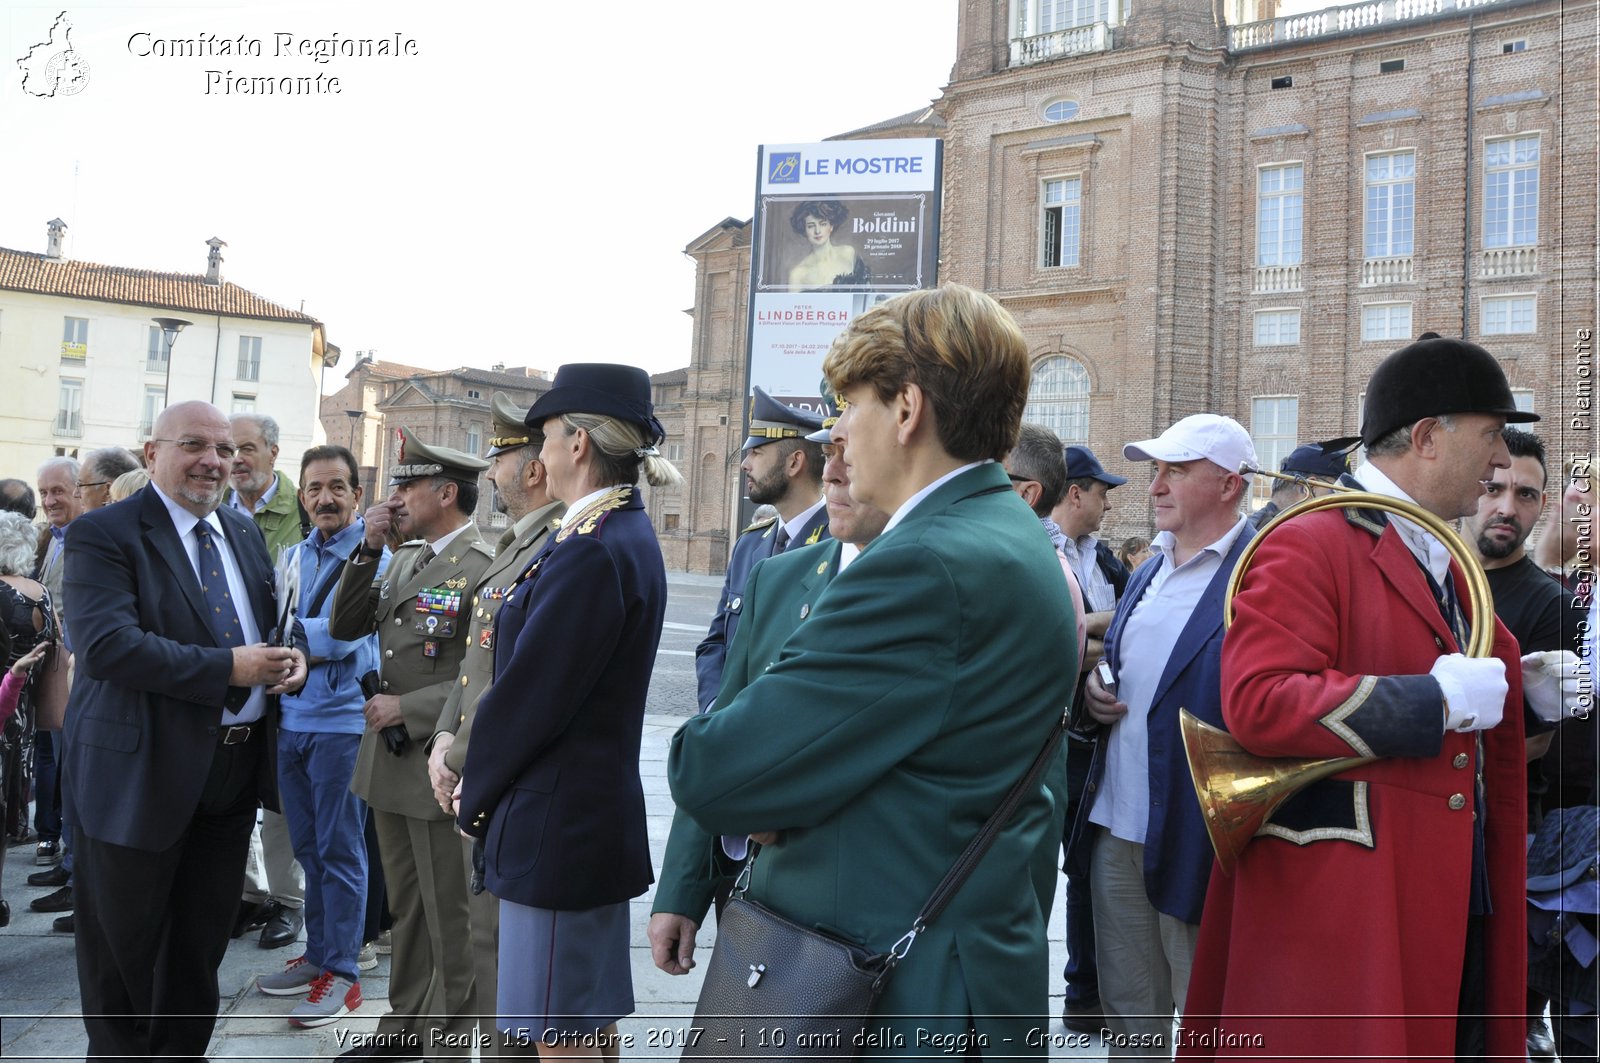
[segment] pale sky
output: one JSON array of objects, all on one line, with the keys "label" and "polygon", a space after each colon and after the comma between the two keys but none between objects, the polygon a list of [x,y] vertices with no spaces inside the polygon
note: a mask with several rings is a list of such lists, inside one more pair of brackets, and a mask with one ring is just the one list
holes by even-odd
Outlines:
[{"label": "pale sky", "polygon": [[[955,0],[809,0],[801,7],[757,0],[453,3],[330,1],[311,6],[260,0],[147,3],[8,0],[0,9],[0,122],[7,162],[0,180],[0,246],[43,252],[49,218],[69,223],[67,252],[74,259],[166,271],[203,273],[209,237],[226,240],[224,278],[322,320],[347,359],[326,383],[336,387],[358,350],[375,349],[381,359],[422,366],[556,365],[573,360],[627,361],[656,372],[688,364],[694,272],[683,246],[725,217],[749,218],[754,200],[757,144],[813,141],[925,106],[947,81],[955,51]],[[45,39],[64,6],[90,80],[76,95],[41,98],[25,94],[16,60]],[[412,38],[418,54],[396,58],[274,58],[279,33],[299,38]],[[340,95],[258,96],[205,93],[211,68],[253,78],[326,74],[340,79]],[[262,56],[161,57],[149,42],[203,36],[259,39]]]},{"label": "pale sky", "polygon": [[[758,144],[811,142],[920,108],[938,95],[954,63],[956,0],[723,0],[512,3],[330,0],[314,5],[269,1],[9,0],[0,9],[0,124],[6,164],[0,182],[0,246],[43,252],[49,218],[67,221],[69,257],[112,265],[200,273],[210,236],[226,240],[224,277],[267,298],[317,316],[348,359],[326,382],[336,388],[359,350],[375,350],[381,359],[434,368],[501,363],[549,368],[574,360],[620,361],[662,372],[688,363],[694,268],[681,249],[723,218],[751,216]],[[89,69],[82,91],[49,99],[26,94],[17,61],[46,39],[68,4],[72,45]],[[243,78],[336,76],[339,95],[226,95],[208,69]],[[316,60],[295,53],[302,39],[394,38],[415,40],[415,55]],[[158,43],[211,36],[260,42],[261,55],[160,55]]]}]

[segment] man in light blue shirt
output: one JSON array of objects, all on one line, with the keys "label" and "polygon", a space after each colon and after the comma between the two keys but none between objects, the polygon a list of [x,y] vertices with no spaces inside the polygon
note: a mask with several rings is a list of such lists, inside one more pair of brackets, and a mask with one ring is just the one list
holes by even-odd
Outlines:
[{"label": "man in light blue shirt", "polygon": [[1252,530],[1240,510],[1257,457],[1247,431],[1229,417],[1201,414],[1183,418],[1156,438],[1126,445],[1125,459],[1153,462],[1155,475],[1149,491],[1158,532],[1152,544],[1159,561],[1142,566],[1129,583],[1105,637],[1110,678],[1095,670],[1084,685],[1087,712],[1104,727],[1090,774],[1088,796],[1073,833],[1072,846],[1093,845],[1089,859],[1100,995],[1108,1025],[1116,1035],[1111,1057],[1170,1054],[1172,1013],[1183,1008],[1213,854],[1190,779],[1179,728],[1180,708],[1220,727],[1220,647],[1223,634],[1222,604],[1229,575]]},{"label": "man in light blue shirt", "polygon": [[[282,698],[278,743],[278,772],[283,811],[297,859],[305,871],[305,954],[287,962],[284,970],[256,980],[262,994],[307,997],[289,1013],[292,1026],[314,1027],[333,1022],[361,1004],[358,958],[361,949],[368,869],[363,832],[365,804],[349,790],[365,722],[361,677],[378,668],[379,654],[376,634],[349,641],[332,638],[328,630],[333,594],[346,560],[363,540],[366,527],[358,514],[363,494],[354,457],[345,447],[329,445],[309,448],[302,458],[300,502],[312,516],[314,531],[301,543],[288,549],[279,563],[279,586],[295,586],[295,641],[306,650],[311,675],[300,693]],[[388,564],[387,549],[377,563],[380,570]]]}]

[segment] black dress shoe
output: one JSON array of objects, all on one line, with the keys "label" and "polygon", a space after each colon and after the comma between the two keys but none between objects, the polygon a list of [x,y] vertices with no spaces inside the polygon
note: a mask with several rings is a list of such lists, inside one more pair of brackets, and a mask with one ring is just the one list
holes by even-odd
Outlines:
[{"label": "black dress shoe", "polygon": [[27,878],[27,885],[34,887],[58,887],[66,885],[70,880],[70,873],[63,867],[59,865],[47,870],[30,874]]},{"label": "black dress shoe", "polygon": [[1533,1060],[1553,1060],[1557,1058],[1557,1049],[1548,1024],[1543,1017],[1539,1016],[1532,1021],[1526,1041],[1526,1049],[1528,1057]]},{"label": "black dress shoe", "polygon": [[72,885],[66,885],[51,893],[30,902],[30,907],[33,911],[46,913],[71,911],[74,907],[73,890]]},{"label": "black dress shoe", "polygon": [[0,929],[10,925],[11,910],[8,902],[0,898]]},{"label": "black dress shoe", "polygon": [[53,920],[52,926],[54,931],[70,934],[75,934],[75,918],[74,914],[70,913]]},{"label": "black dress shoe", "polygon": [[298,908],[292,908],[273,902],[274,910],[266,922],[259,939],[259,946],[264,949],[275,949],[289,944],[297,940],[304,923],[303,911]]},{"label": "black dress shoe", "polygon": [[273,903],[242,900],[230,937],[237,940],[250,930],[264,926],[273,912]]}]

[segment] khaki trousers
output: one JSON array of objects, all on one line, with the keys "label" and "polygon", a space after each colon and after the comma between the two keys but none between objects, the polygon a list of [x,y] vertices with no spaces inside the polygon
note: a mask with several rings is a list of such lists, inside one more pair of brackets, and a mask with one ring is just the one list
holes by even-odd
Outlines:
[{"label": "khaki trousers", "polygon": [[1091,861],[1091,888],[1094,899],[1094,936],[1099,978],[1099,993],[1107,1025],[1112,1033],[1108,1058],[1170,1059],[1173,1054],[1173,1014],[1183,1010],[1199,927],[1157,911],[1149,902],[1144,883],[1143,846],[1120,839],[1098,826]]},{"label": "khaki trousers", "polygon": [[378,1040],[396,1049],[409,1046],[430,1063],[469,1060],[477,1035],[477,997],[472,958],[467,880],[462,873],[461,839],[450,819],[419,819],[374,809],[373,820],[381,853],[390,910],[394,919],[389,998],[392,1010],[379,1021]]}]

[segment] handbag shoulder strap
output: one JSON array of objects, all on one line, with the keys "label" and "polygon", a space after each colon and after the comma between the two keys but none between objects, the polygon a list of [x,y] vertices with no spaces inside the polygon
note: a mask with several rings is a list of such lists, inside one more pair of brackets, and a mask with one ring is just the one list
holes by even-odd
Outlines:
[{"label": "handbag shoulder strap", "polygon": [[1030,791],[1035,788],[1059,747],[1068,725],[1068,716],[1064,713],[1023,775],[1007,792],[999,806],[964,850],[937,886],[917,916],[913,928],[915,933],[933,922],[944,910],[990,848]]},{"label": "handbag shoulder strap", "polygon": [[[883,977],[908,953],[917,936],[942,913],[976,868],[1030,791],[1034,789],[1058,749],[1069,724],[1069,714],[1064,712],[1022,776],[1010,787],[997,808],[940,881],[913,921],[912,927],[891,947]],[[747,889],[759,846],[754,845],[737,878],[731,896],[738,897]]]}]

